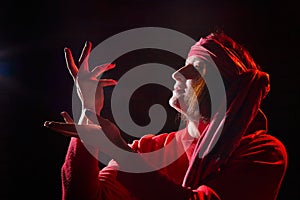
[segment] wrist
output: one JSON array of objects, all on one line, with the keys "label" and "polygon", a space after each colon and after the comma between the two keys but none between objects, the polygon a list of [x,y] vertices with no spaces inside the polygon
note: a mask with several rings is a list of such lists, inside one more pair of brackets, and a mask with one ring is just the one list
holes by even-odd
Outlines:
[{"label": "wrist", "polygon": [[82,112],[86,111],[87,110],[91,111],[92,112],[98,114],[96,115],[100,115],[101,110],[100,106],[94,105],[96,104],[82,103]]},{"label": "wrist", "polygon": [[93,123],[86,115],[86,110],[88,110],[90,109],[82,108],[81,114],[79,118],[78,123],[80,125],[84,125],[93,124]]}]

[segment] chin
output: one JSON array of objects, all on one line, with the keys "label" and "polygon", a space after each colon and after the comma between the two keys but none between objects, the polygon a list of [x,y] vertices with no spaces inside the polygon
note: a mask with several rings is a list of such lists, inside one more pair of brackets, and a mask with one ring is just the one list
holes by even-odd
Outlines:
[{"label": "chin", "polygon": [[[188,119],[193,121],[197,121],[198,122],[200,118],[199,110],[194,111],[193,113],[189,113],[188,110],[188,106],[186,102],[185,104],[185,101],[180,99],[175,96],[172,96],[169,100],[169,105],[172,107]],[[181,103],[179,102],[182,101]]]},{"label": "chin", "polygon": [[183,114],[187,113],[182,109],[180,102],[179,104],[179,99],[173,96],[174,97],[171,97],[169,101],[169,105],[179,112],[179,113]]}]

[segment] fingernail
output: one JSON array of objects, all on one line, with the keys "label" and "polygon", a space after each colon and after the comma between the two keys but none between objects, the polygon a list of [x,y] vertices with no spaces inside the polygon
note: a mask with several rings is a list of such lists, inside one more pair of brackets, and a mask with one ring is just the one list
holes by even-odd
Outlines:
[{"label": "fingernail", "polygon": [[44,124],[45,127],[49,127],[51,124],[51,122],[49,121],[45,121]]},{"label": "fingernail", "polygon": [[107,68],[114,68],[116,65],[117,64],[111,63],[109,64],[108,64]]},{"label": "fingernail", "polygon": [[86,41],[85,44],[85,46],[89,45],[90,41]]}]

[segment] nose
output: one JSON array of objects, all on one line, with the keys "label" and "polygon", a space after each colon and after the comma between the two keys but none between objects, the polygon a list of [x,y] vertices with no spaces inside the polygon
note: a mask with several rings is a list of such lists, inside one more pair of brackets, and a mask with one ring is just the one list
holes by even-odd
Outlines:
[{"label": "nose", "polygon": [[172,74],[172,78],[177,81],[183,81],[187,79],[194,79],[199,78],[200,75],[198,71],[194,68],[192,64],[189,64],[187,65],[183,67],[182,67]]},{"label": "nose", "polygon": [[180,70],[175,71],[172,75],[172,78],[176,81],[182,81],[182,82],[186,80],[186,79],[182,73],[181,74]]}]

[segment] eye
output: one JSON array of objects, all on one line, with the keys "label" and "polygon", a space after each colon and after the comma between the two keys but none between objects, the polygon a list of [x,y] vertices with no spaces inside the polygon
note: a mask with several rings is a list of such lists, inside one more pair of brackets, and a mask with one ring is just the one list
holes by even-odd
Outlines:
[{"label": "eye", "polygon": [[201,61],[200,60],[196,60],[193,62],[193,66],[196,68],[200,68],[201,66]]},{"label": "eye", "polygon": [[194,68],[200,73],[202,77],[206,74],[206,63],[199,60],[196,60],[193,64]]}]

